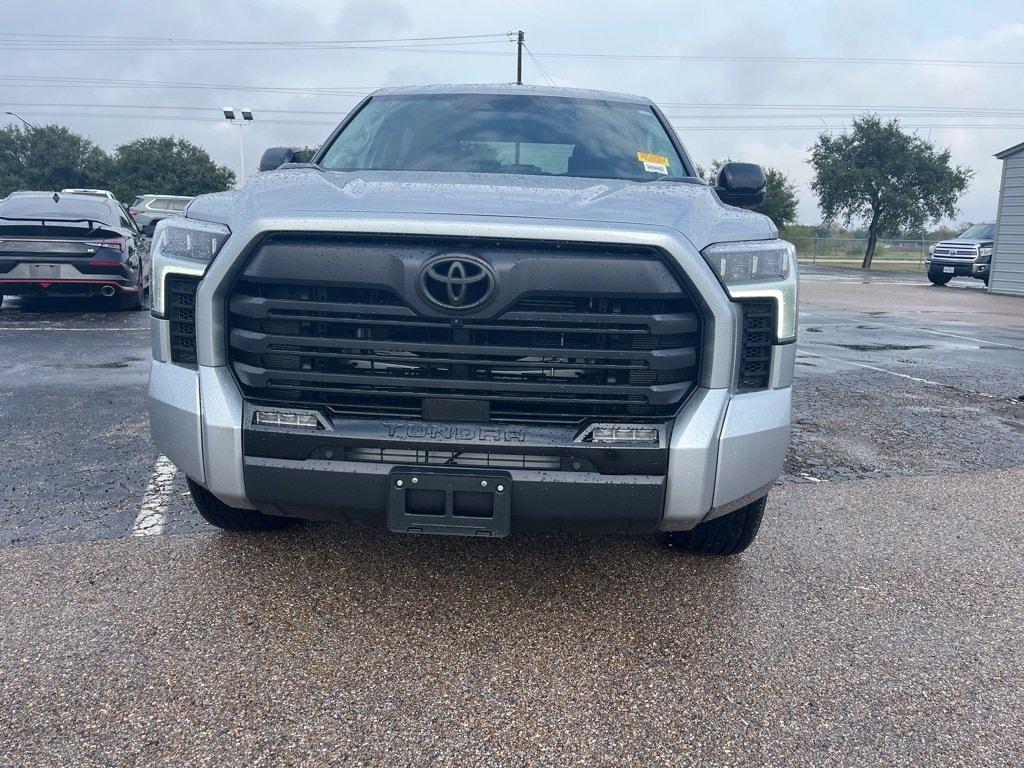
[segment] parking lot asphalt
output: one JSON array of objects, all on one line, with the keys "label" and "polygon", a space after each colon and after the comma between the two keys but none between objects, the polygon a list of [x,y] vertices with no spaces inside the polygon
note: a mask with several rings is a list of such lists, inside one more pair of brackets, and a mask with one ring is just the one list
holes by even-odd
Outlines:
[{"label": "parking lot asphalt", "polygon": [[742,557],[720,560],[679,556],[651,538],[534,537],[488,540],[397,537],[359,526],[308,526],[277,535],[233,537],[209,533],[0,549],[0,738],[8,765],[433,765],[469,766],[854,765],[1015,766],[1024,754],[1022,569],[1024,469],[963,474],[784,487],[771,502],[758,543]]},{"label": "parking lot asphalt", "polygon": [[933,288],[916,273],[873,275],[812,267],[804,269],[792,449],[757,542],[745,555],[725,561],[678,556],[654,538],[520,537],[492,542],[397,537],[368,527],[306,525],[282,534],[238,538],[210,531],[192,510],[181,475],[163,464],[150,443],[144,408],[149,339],[146,315],[86,303],[4,302],[0,319],[0,610],[0,764],[136,765],[419,764],[547,765],[826,764],[1015,765],[1022,761],[1022,510],[1024,475],[1024,300],[990,295],[968,280]]}]

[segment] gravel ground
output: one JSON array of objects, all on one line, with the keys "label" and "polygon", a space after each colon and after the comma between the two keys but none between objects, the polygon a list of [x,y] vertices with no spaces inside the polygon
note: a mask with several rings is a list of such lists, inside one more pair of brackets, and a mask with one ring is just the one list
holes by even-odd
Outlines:
[{"label": "gravel ground", "polygon": [[756,546],[740,559],[716,560],[679,556],[651,538],[524,537],[498,541],[396,537],[368,528],[312,525],[282,534],[244,538],[204,534],[0,549],[0,710],[0,743],[10,745],[0,761],[8,765],[488,765],[495,766],[814,765],[1019,765],[1024,756],[1022,545],[1023,468],[939,478],[904,478],[783,488],[774,498]]}]

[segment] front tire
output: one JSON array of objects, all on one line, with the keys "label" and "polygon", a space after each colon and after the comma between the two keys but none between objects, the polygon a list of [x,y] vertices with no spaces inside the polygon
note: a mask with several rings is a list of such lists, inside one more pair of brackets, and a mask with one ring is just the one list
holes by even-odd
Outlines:
[{"label": "front tire", "polygon": [[190,479],[187,479],[188,487],[194,502],[200,514],[208,523],[227,531],[245,532],[277,530],[288,527],[296,523],[296,519],[267,515],[255,510],[235,508],[228,505],[218,499],[209,491]]},{"label": "front tire", "polygon": [[669,546],[689,553],[714,556],[729,556],[739,554],[749,547],[758,532],[767,500],[767,495],[729,514],[703,523],[689,531],[672,532],[667,534]]},{"label": "front tire", "polygon": [[928,272],[928,280],[934,285],[939,286],[943,286],[950,282],[953,276],[940,273],[936,273]]}]

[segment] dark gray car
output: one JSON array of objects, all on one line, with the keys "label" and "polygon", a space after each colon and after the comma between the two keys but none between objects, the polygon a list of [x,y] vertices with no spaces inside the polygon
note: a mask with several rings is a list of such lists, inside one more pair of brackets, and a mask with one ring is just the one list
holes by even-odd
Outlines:
[{"label": "dark gray car", "polygon": [[123,307],[140,309],[144,306],[144,295],[149,283],[149,243],[132,222],[126,211],[118,202],[104,197],[46,192],[35,192],[10,196],[0,202],[0,304],[5,296],[120,296]]}]

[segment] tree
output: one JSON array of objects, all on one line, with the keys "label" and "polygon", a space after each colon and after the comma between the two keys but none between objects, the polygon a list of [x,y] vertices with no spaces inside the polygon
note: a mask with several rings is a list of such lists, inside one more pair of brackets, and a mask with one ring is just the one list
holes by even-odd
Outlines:
[{"label": "tree", "polygon": [[130,201],[135,195],[150,193],[193,196],[210,192],[224,191],[234,185],[235,173],[226,167],[217,165],[205,150],[187,140],[173,137],[146,137],[117,147],[114,156],[114,171],[110,186],[118,199]]},{"label": "tree", "polygon": [[62,126],[52,125],[30,127],[19,126],[0,127],[0,198],[17,189],[58,190],[69,187],[95,187],[104,185],[111,173],[111,157],[94,143]]},{"label": "tree", "polygon": [[[781,171],[772,167],[765,167],[766,191],[764,203],[751,209],[770,217],[780,231],[796,221],[798,201],[795,184]],[[714,185],[722,165],[732,160],[714,160],[709,170],[697,165],[698,175],[709,184]]]},{"label": "tree", "polygon": [[852,131],[837,136],[821,133],[811,151],[810,162],[815,174],[811,187],[819,195],[819,206],[826,222],[842,221],[846,226],[856,219],[867,224],[868,237],[861,268],[870,269],[880,232],[919,231],[928,223],[955,215],[957,202],[975,173],[968,167],[950,165],[950,150],[937,150],[933,144],[915,135],[903,132],[897,119],[884,121],[874,114],[854,118]]}]

